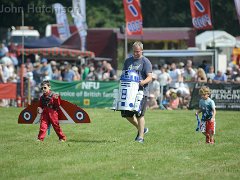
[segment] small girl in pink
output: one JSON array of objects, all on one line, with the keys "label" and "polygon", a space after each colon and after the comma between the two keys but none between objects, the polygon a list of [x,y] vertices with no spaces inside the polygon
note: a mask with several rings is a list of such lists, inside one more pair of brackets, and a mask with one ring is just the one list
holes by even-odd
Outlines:
[{"label": "small girl in pink", "polygon": [[170,92],[170,96],[169,103],[167,107],[168,110],[173,110],[178,109],[179,103],[179,96],[178,98],[177,93],[174,92]]}]

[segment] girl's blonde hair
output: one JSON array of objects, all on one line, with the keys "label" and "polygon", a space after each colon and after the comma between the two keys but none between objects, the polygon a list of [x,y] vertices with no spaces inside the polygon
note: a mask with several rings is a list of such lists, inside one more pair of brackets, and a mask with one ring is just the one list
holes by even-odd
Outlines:
[{"label": "girl's blonde hair", "polygon": [[175,92],[171,92],[170,94],[171,98],[176,99],[177,97],[177,93]]},{"label": "girl's blonde hair", "polygon": [[202,86],[199,90],[199,94],[201,95],[205,95],[206,94],[210,95],[210,91],[211,91],[209,87],[205,86]]},{"label": "girl's blonde hair", "polygon": [[198,76],[202,78],[206,79],[206,75],[205,71],[201,68],[198,68],[197,73]]}]

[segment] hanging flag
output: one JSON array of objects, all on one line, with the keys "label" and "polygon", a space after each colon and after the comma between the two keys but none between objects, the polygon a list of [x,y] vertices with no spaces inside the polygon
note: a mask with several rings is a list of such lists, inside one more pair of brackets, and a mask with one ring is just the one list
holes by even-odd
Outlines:
[{"label": "hanging flag", "polygon": [[210,1],[208,0],[190,0],[190,4],[192,19],[192,21],[194,28],[199,29],[212,29],[213,27],[211,18]]},{"label": "hanging flag", "polygon": [[239,23],[240,25],[240,0],[233,0],[235,1],[235,5],[238,17]]},{"label": "hanging flag", "polygon": [[71,14],[74,20],[74,23],[78,30],[81,40],[81,49],[82,51],[86,51],[86,41],[87,31],[86,14],[86,0],[72,0],[72,4],[73,10],[72,8]]},{"label": "hanging flag", "polygon": [[58,31],[60,38],[60,39],[65,40],[70,37],[71,34],[70,33],[69,26],[66,14],[66,11],[64,7],[59,3],[55,3],[54,5],[53,3],[53,7],[55,11],[57,24],[58,24]]},{"label": "hanging flag", "polygon": [[126,30],[128,35],[139,35],[143,34],[142,25],[142,16],[140,2],[139,0],[123,0],[125,14],[126,26]]}]

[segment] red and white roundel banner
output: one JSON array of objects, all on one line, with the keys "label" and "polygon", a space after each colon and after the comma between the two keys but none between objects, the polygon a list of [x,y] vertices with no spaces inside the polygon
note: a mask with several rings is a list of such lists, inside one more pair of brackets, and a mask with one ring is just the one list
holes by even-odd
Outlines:
[{"label": "red and white roundel banner", "polygon": [[22,116],[23,114],[23,119],[26,121],[28,121],[32,119],[32,115],[31,112],[27,111],[23,112]]},{"label": "red and white roundel banner", "polygon": [[199,29],[212,29],[213,27],[211,18],[210,1],[208,0],[190,0],[191,13],[192,17],[192,21],[194,28]]},{"label": "red and white roundel banner", "polygon": [[139,35],[143,34],[142,27],[142,15],[141,11],[140,2],[139,0],[123,0],[125,14],[126,26],[126,30],[128,35]]}]

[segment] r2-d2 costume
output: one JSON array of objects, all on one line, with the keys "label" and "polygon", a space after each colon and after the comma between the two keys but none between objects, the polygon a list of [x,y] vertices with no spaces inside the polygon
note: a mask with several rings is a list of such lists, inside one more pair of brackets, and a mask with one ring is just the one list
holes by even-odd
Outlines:
[{"label": "r2-d2 costume", "polygon": [[125,72],[124,70],[120,78],[120,80],[119,89],[114,89],[114,98],[113,105],[112,109],[118,111],[125,110],[137,112],[139,114],[141,114],[141,108],[143,96],[143,90],[139,90],[139,86],[140,78],[137,72],[133,70],[126,70]]}]

